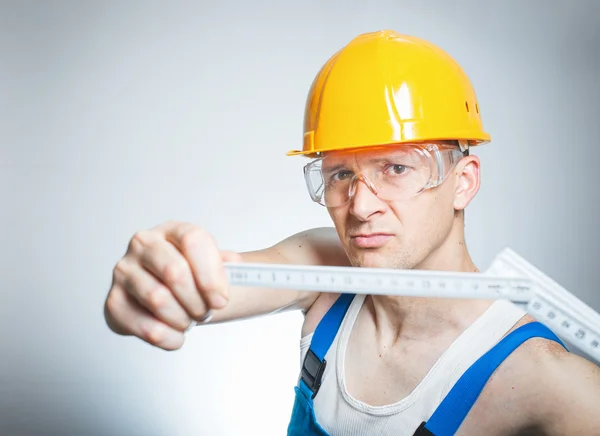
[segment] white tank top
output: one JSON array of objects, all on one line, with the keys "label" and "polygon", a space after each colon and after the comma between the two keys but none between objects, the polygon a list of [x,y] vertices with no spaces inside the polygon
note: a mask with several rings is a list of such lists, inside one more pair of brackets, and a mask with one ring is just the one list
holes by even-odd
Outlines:
[{"label": "white tank top", "polygon": [[[314,408],[317,421],[330,435],[358,435],[375,434],[412,435],[421,423],[428,420],[443,399],[460,377],[477,359],[491,348],[526,314],[524,310],[507,300],[497,300],[470,326],[458,337],[436,362],[424,378],[409,395],[398,402],[382,406],[371,406],[352,397],[346,389],[344,362],[348,340],[355,321],[365,299],[365,295],[356,295],[349,308],[334,340],[325,357],[327,363],[322,380],[322,384],[314,400]],[[301,365],[310,346],[313,332],[300,340]]]}]

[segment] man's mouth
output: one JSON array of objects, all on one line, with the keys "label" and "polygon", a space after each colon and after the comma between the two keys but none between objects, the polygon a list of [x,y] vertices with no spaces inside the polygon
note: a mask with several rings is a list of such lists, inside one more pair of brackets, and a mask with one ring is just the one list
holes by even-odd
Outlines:
[{"label": "man's mouth", "polygon": [[394,236],[388,233],[359,233],[350,235],[351,243],[361,248],[377,248],[381,247],[387,243],[389,239],[390,239]]}]

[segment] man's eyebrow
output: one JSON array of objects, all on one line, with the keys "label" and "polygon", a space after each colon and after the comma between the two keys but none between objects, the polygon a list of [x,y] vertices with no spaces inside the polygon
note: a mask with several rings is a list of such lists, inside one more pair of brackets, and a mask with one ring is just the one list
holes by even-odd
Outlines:
[{"label": "man's eyebrow", "polygon": [[389,162],[394,160],[394,158],[380,156],[378,157],[373,157],[367,160],[367,161],[369,164],[376,163]]},{"label": "man's eyebrow", "polygon": [[[365,161],[372,165],[373,163],[378,164],[395,161],[397,159],[406,159],[410,157],[410,153],[396,153],[390,156],[375,156],[370,158]],[[345,163],[340,163],[325,167],[322,167],[322,171],[328,173],[334,172],[349,166]]]},{"label": "man's eyebrow", "polygon": [[328,166],[324,168],[323,169],[324,172],[333,172],[346,167],[346,165],[344,164],[335,164],[337,165],[329,166]]},{"label": "man's eyebrow", "polygon": [[409,152],[396,152],[391,154],[385,155],[374,156],[367,160],[369,163],[386,162],[393,161],[397,159],[406,159],[411,158],[411,153]]}]

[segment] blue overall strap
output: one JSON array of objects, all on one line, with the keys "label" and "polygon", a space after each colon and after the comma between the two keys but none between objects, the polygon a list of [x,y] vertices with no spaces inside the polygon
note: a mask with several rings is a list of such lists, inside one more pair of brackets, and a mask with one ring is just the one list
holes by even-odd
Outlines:
[{"label": "blue overall strap", "polygon": [[355,294],[341,294],[334,304],[325,315],[318,325],[313,335],[312,341],[303,363],[299,387],[308,398],[314,398],[320,387],[321,383],[321,379],[326,365],[325,356],[336,336],[340,326],[351,303]]},{"label": "blue overall strap", "polygon": [[427,422],[422,424],[415,434],[442,436],[455,434],[479,396],[489,379],[498,367],[513,351],[530,338],[539,337],[555,341],[567,349],[557,336],[546,326],[538,322],[532,322],[519,327],[506,336],[497,344],[480,358],[463,374],[444,399]]}]

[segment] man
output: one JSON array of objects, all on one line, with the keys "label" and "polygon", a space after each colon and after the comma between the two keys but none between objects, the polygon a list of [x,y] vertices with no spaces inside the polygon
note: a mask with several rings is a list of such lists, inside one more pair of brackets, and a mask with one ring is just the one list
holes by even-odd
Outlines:
[{"label": "man", "polygon": [[285,290],[229,288],[223,268],[223,261],[416,269],[477,272],[464,240],[464,210],[478,192],[480,161],[468,149],[490,141],[490,136],[483,131],[478,102],[467,76],[450,56],[429,42],[388,31],[361,34],[328,60],[313,82],[306,106],[303,149],[288,154],[311,157],[304,172],[311,199],[327,207],[336,229],[314,229],[290,237],[271,248],[242,254],[218,250],[210,235],[192,224],[169,222],[133,236],[126,255],[117,264],[105,308],[107,323],[115,333],[135,336],[169,351],[182,346],[186,329],[197,322],[219,322],[299,308],[305,312],[302,336],[303,367],[299,378],[289,434],[429,434],[495,435],[518,434],[600,434],[600,370],[592,363],[569,353],[551,332],[508,301],[471,300],[320,294]]}]

